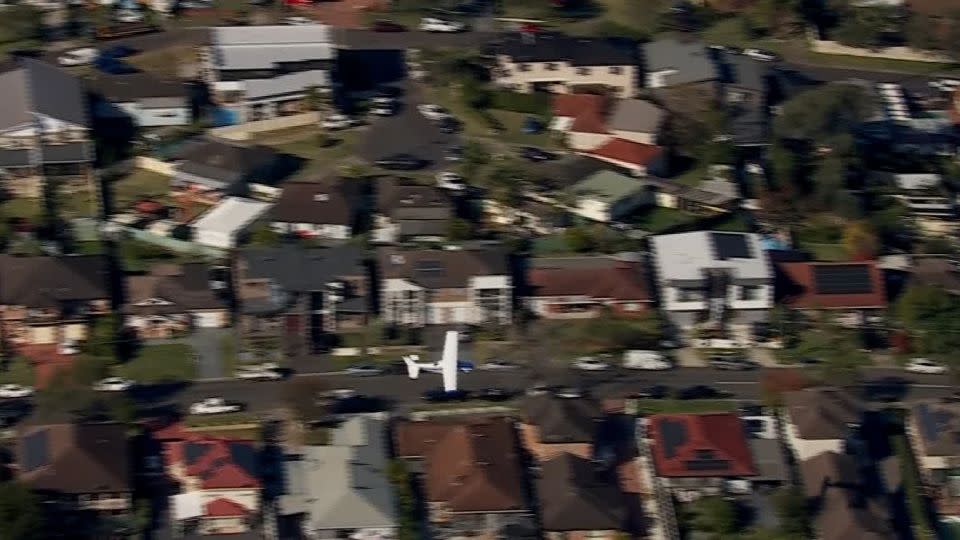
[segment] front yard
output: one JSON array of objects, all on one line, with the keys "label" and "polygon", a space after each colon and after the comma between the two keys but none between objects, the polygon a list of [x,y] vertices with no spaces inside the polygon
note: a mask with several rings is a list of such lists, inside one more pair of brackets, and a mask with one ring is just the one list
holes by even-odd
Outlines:
[{"label": "front yard", "polygon": [[141,169],[134,169],[131,173],[112,182],[111,186],[113,198],[113,209],[119,211],[127,208],[134,202],[142,198],[161,199],[167,198],[170,188],[170,178],[165,175]]},{"label": "front yard", "polygon": [[32,366],[28,358],[22,356],[15,356],[0,364],[0,384],[16,384],[28,386],[34,385],[34,375]]},{"label": "front yard", "polygon": [[150,383],[180,381],[188,381],[194,379],[197,373],[197,364],[194,350],[186,344],[158,344],[154,345],[146,344],[139,350],[134,358],[123,363],[112,367],[113,375],[127,378],[144,383]]}]

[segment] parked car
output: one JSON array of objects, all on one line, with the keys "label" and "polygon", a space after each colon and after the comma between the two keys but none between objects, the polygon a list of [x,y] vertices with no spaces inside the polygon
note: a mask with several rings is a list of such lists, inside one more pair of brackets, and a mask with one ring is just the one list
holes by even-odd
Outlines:
[{"label": "parked car", "polygon": [[298,16],[293,16],[291,17],[287,17],[281,20],[281,24],[298,26],[303,25],[310,25],[317,24],[316,21],[306,17]]},{"label": "parked car", "polygon": [[947,366],[937,363],[925,358],[913,358],[906,364],[905,368],[906,372],[924,374],[942,374],[947,372]]},{"label": "parked car", "polygon": [[356,376],[377,376],[383,374],[383,369],[372,365],[365,365],[356,365],[348,367],[345,371],[346,374]]},{"label": "parked car", "polygon": [[444,134],[453,134],[460,130],[460,122],[456,119],[451,116],[447,116],[449,117],[444,118],[439,121],[439,130]]},{"label": "parked car", "polygon": [[0,386],[0,398],[24,398],[33,395],[34,391],[32,387],[14,384],[7,384]]},{"label": "parked car", "polygon": [[462,146],[458,145],[452,145],[446,149],[445,159],[448,161],[457,162],[462,161],[463,157],[464,150]]},{"label": "parked car", "polygon": [[476,393],[476,398],[489,401],[505,401],[511,397],[511,393],[505,389],[497,387],[492,387],[490,388],[485,388]]},{"label": "parked car", "polygon": [[395,111],[393,104],[372,104],[369,110],[369,114],[376,116],[392,116]]},{"label": "parked car", "polygon": [[190,414],[197,415],[203,415],[222,414],[235,412],[239,412],[242,408],[241,404],[227,402],[223,397],[211,397],[190,405],[189,410]]},{"label": "parked car", "polygon": [[609,364],[595,357],[584,356],[577,359],[572,365],[576,369],[586,371],[603,371],[609,369]]},{"label": "parked car", "polygon": [[76,340],[70,339],[66,339],[58,344],[57,353],[61,355],[74,355],[80,352],[78,344]]},{"label": "parked car", "polygon": [[118,10],[114,16],[114,21],[121,23],[138,23],[144,21],[144,15],[136,10],[129,10],[126,9],[122,10]]},{"label": "parked car", "polygon": [[336,389],[324,392],[321,392],[318,396],[321,400],[334,399],[350,399],[358,396],[359,395],[357,391],[352,389]]},{"label": "parked car", "polygon": [[68,51],[59,56],[57,60],[58,64],[64,66],[76,66],[85,65],[93,62],[98,57],[99,52],[96,48],[90,47],[85,47]]},{"label": "parked car", "polygon": [[542,132],[544,128],[543,122],[536,118],[532,117],[526,117],[523,124],[521,128],[522,133],[527,134],[536,134]]},{"label": "parked car", "polygon": [[447,391],[443,389],[432,389],[422,393],[422,399],[425,401],[437,403],[456,401],[466,401],[470,396],[468,392],[464,390],[457,390]]},{"label": "parked car", "polygon": [[704,385],[696,385],[684,388],[677,391],[675,395],[676,399],[684,400],[703,399],[712,399],[724,397],[726,394],[710,386]]},{"label": "parked car", "polygon": [[135,382],[132,380],[119,377],[109,377],[95,383],[93,387],[94,391],[107,392],[123,392],[135,387]]},{"label": "parked car", "polygon": [[539,148],[527,146],[520,149],[520,156],[525,159],[535,162],[540,162],[555,159],[553,154]]},{"label": "parked car", "polygon": [[238,379],[251,380],[279,380],[283,378],[283,376],[278,369],[268,369],[261,366],[241,366],[236,369],[234,376]]},{"label": "parked car", "polygon": [[773,62],[779,60],[779,56],[772,52],[754,48],[748,48],[743,51],[743,54],[748,57],[758,60],[766,62]]},{"label": "parked car", "polygon": [[718,355],[709,357],[708,364],[715,369],[722,370],[741,371],[754,369],[758,366],[753,362],[743,357],[735,356]]},{"label": "parked car", "polygon": [[663,385],[653,385],[651,387],[627,393],[625,397],[632,399],[664,399],[670,395],[670,387]]},{"label": "parked car", "polygon": [[124,45],[116,45],[114,46],[108,47],[100,51],[99,57],[101,58],[105,57],[112,58],[123,58],[137,53],[137,50]]},{"label": "parked car", "polygon": [[566,387],[561,387],[554,389],[553,393],[555,397],[566,399],[578,399],[583,397],[586,393],[581,389],[576,387],[568,386]]},{"label": "parked car", "polygon": [[346,129],[357,125],[357,121],[345,115],[339,114],[334,114],[325,118],[321,121],[321,125],[324,129],[333,130]]},{"label": "parked car", "polygon": [[0,427],[8,427],[18,422],[29,415],[32,406],[28,402],[21,400],[14,400],[0,403]]},{"label": "parked car", "polygon": [[480,364],[477,369],[489,371],[501,371],[512,370],[517,369],[517,365],[510,362],[505,361],[501,360],[493,360]]},{"label": "parked car", "polygon": [[438,18],[428,17],[422,19],[419,26],[419,30],[427,32],[453,33],[465,31],[467,28],[465,24],[461,22],[442,19]]},{"label": "parked car", "polygon": [[104,73],[115,75],[138,73],[140,70],[122,61],[110,58],[104,58],[96,60],[95,65],[96,69]]},{"label": "parked car", "polygon": [[405,32],[408,28],[398,23],[387,20],[379,20],[371,23],[370,30],[377,32]]},{"label": "parked car", "polygon": [[665,370],[669,369],[673,366],[668,359],[662,354],[658,352],[649,350],[631,350],[624,352],[623,367],[628,369],[647,370]]},{"label": "parked car", "polygon": [[433,121],[439,121],[449,117],[449,113],[442,107],[432,104],[421,104],[417,106],[417,110],[426,118]]},{"label": "parked car", "polygon": [[445,172],[441,172],[436,175],[436,184],[438,188],[454,191],[463,191],[467,189],[467,185],[463,177],[456,173],[447,171]]},{"label": "parked car", "polygon": [[475,365],[473,362],[462,360],[458,360],[457,364],[457,368],[459,372],[464,373],[469,373],[475,370]]},{"label": "parked car", "polygon": [[408,154],[395,154],[375,161],[375,165],[382,168],[396,170],[414,170],[422,168],[425,164],[424,161]]}]

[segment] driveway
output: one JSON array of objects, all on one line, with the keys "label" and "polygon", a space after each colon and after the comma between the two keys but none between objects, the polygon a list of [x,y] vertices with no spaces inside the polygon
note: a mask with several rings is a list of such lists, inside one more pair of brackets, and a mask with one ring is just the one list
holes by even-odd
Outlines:
[{"label": "driveway", "polygon": [[186,344],[193,349],[197,357],[197,380],[222,378],[228,376],[224,371],[221,346],[224,336],[233,336],[233,330],[229,328],[198,328],[189,335],[184,337],[165,340],[157,340],[156,343],[171,343]]}]

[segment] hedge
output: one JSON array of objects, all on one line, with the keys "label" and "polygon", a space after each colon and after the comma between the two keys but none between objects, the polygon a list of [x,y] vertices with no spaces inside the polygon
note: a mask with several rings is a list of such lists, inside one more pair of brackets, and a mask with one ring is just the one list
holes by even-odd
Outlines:
[{"label": "hedge", "polygon": [[491,93],[491,108],[543,116],[549,115],[551,107],[549,95],[542,93],[535,93],[527,94],[505,91],[495,91]]}]

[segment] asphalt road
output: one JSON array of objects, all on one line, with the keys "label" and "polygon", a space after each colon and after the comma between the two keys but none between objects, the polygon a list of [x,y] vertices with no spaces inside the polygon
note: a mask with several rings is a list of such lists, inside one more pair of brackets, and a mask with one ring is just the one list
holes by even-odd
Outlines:
[{"label": "asphalt road", "polygon": [[494,32],[476,32],[446,33],[412,31],[404,32],[375,32],[367,30],[347,29],[337,29],[334,38],[343,48],[359,50],[388,50],[416,48],[459,48],[480,47],[495,41],[500,34]]}]

